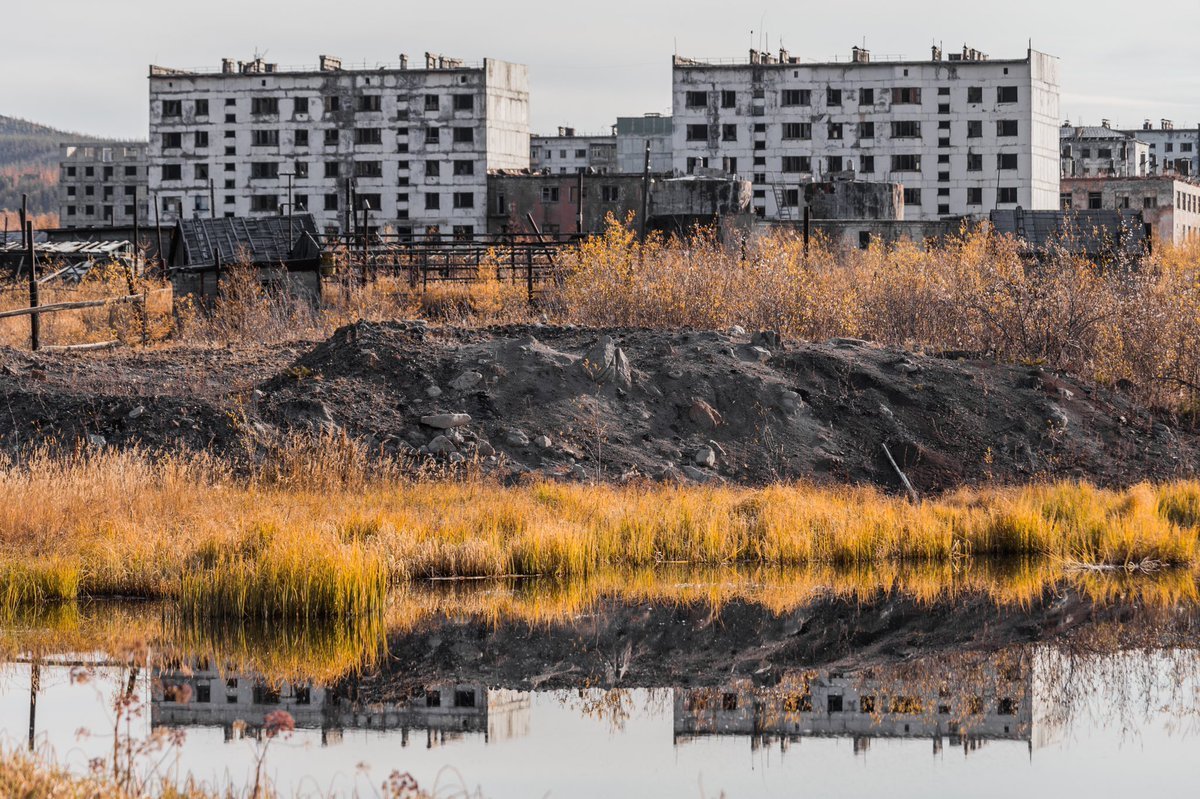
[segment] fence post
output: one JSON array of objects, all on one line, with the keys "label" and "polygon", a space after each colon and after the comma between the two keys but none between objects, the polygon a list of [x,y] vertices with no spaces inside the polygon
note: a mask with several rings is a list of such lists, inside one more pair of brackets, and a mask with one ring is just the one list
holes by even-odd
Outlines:
[{"label": "fence post", "polygon": [[527,287],[527,297],[529,305],[533,307],[534,301],[534,266],[533,249],[531,245],[527,250],[527,267],[526,271]]},{"label": "fence post", "polygon": [[[36,255],[32,221],[26,221],[24,233],[27,249],[27,256],[29,260],[29,278],[28,283],[30,308],[37,308],[39,304],[39,293],[36,275]],[[34,352],[40,349],[40,323],[39,314],[30,314],[30,332],[31,348]]]}]

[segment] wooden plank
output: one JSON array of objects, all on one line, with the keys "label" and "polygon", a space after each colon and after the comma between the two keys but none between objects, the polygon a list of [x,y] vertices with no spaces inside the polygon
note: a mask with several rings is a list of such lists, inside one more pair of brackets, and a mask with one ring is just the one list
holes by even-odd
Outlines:
[{"label": "wooden plank", "polygon": [[138,299],[143,295],[137,294],[118,297],[88,301],[82,301],[58,303],[40,306],[35,308],[28,308],[5,311],[0,312],[0,319],[24,316],[28,316],[102,306]]},{"label": "wooden plank", "polygon": [[65,352],[81,352],[107,350],[117,348],[121,343],[118,339],[109,341],[71,345],[49,345],[41,347],[42,351]]}]

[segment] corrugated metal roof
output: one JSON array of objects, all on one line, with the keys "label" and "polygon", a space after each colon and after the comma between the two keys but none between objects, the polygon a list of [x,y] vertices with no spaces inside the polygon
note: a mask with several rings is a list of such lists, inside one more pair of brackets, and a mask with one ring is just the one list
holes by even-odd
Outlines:
[{"label": "corrugated metal roof", "polygon": [[218,255],[222,263],[231,264],[245,257],[255,264],[271,264],[292,260],[297,247],[307,234],[310,239],[316,241],[317,229],[312,214],[296,214],[291,217],[279,216],[256,218],[203,218],[180,220],[176,226],[171,244],[172,263],[176,265],[212,264]]}]

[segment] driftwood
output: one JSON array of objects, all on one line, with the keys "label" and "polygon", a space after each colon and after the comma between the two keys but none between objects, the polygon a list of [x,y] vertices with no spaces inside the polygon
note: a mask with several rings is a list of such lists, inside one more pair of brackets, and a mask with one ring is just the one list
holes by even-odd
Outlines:
[{"label": "driftwood", "polygon": [[70,345],[43,345],[40,351],[67,352],[82,352],[114,349],[122,343],[118,340],[111,340],[109,341]]},{"label": "driftwood", "polygon": [[914,503],[919,502],[919,497],[907,475],[902,471],[893,457],[886,443],[882,443],[882,448],[888,460],[902,482],[908,493],[910,500]]}]

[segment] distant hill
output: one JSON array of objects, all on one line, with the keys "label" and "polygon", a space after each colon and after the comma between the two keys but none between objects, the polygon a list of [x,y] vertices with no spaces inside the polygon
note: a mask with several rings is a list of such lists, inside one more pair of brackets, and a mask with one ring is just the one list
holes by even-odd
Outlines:
[{"label": "distant hill", "polygon": [[29,194],[30,213],[45,214],[57,214],[56,186],[58,181],[59,143],[96,140],[83,134],[66,132],[25,120],[0,115],[0,211],[20,209],[21,193]]}]

